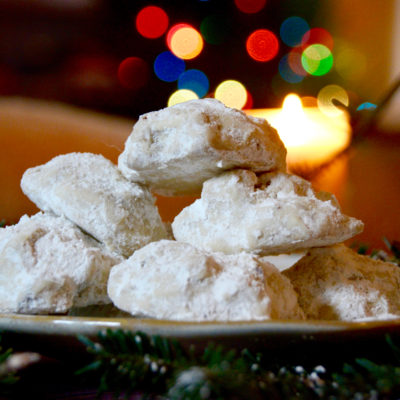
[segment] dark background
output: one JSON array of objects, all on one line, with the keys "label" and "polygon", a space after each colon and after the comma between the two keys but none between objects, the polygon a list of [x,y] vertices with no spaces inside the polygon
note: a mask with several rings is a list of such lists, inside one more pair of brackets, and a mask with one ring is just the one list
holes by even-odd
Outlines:
[{"label": "dark background", "polygon": [[[151,69],[156,56],[167,49],[165,36],[155,39],[146,39],[136,31],[135,20],[138,11],[148,5],[158,5],[166,11],[169,17],[169,27],[180,22],[186,22],[199,29],[201,21],[207,16],[214,15],[222,21],[220,34],[226,38],[219,44],[206,43],[202,52],[196,59],[186,61],[186,68],[200,69],[206,74],[210,82],[210,93],[224,79],[236,79],[243,83],[251,94],[254,108],[280,106],[284,95],[292,91],[305,95],[316,96],[320,88],[329,83],[341,81],[334,70],[321,77],[307,76],[301,83],[291,84],[281,78],[278,71],[279,59],[291,49],[280,40],[279,55],[269,62],[258,62],[251,59],[246,52],[245,45],[247,36],[256,29],[263,28],[271,30],[279,37],[280,26],[285,19],[293,15],[303,17],[311,27],[326,27],[324,3],[318,0],[268,0],[262,10],[254,14],[247,14],[240,11],[233,1],[211,0],[207,1],[193,0],[164,1],[100,0],[2,0],[0,4],[0,95],[17,95],[61,101],[101,111],[135,117],[144,112],[165,107],[170,94],[176,90],[176,82],[169,83],[159,80]],[[119,83],[116,72],[121,61],[130,56],[137,56],[146,61],[151,72],[149,81],[141,89],[126,89]]]}]

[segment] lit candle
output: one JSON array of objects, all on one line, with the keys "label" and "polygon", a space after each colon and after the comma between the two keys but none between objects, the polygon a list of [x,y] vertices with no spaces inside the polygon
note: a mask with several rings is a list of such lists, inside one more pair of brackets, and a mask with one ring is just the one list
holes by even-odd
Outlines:
[{"label": "lit candle", "polygon": [[300,98],[294,94],[290,94],[285,98],[282,109],[261,109],[245,110],[250,115],[265,118],[272,126],[276,128],[287,149],[287,162],[289,167],[299,166],[316,167],[328,162],[349,146],[351,138],[351,131],[347,112],[338,109],[334,116],[329,116],[324,113],[317,107],[303,107]]}]

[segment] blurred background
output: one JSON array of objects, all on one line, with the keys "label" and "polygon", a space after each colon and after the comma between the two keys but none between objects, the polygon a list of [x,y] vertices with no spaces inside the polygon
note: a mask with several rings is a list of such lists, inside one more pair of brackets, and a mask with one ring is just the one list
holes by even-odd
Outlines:
[{"label": "blurred background", "polygon": [[375,105],[394,79],[400,56],[397,29],[400,20],[397,16],[399,1],[355,0],[351,2],[343,0],[180,0],[173,1],[123,0],[1,0],[0,5],[0,95],[19,95],[65,102],[105,112],[136,118],[139,114],[167,106],[170,97],[178,90],[189,89],[199,97],[229,95],[229,83],[233,91],[245,88],[247,99],[243,96],[236,101],[238,108],[279,107],[288,91],[316,98],[324,86],[334,84],[346,91],[351,111]]},{"label": "blurred background", "polygon": [[[353,135],[351,147],[334,162],[316,174],[309,174],[308,164],[296,171],[312,180],[316,188],[331,191],[337,196],[345,212],[366,221],[366,229],[361,239],[378,247],[384,234],[391,240],[400,238],[400,98],[396,95],[400,72],[400,0],[234,0],[163,0],[0,0],[0,145],[4,152],[0,160],[0,207],[4,220],[15,222],[22,213],[33,213],[35,208],[19,189],[19,179],[26,168],[45,162],[55,155],[71,151],[98,151],[115,162],[134,121],[141,114],[193,98],[215,97],[232,107],[246,110],[280,108],[288,93],[295,93],[301,98],[303,106],[332,110],[347,110],[348,124]],[[180,208],[193,199],[167,201],[163,199],[159,204],[163,216],[170,221]],[[333,126],[338,117],[334,114],[332,119],[322,125],[322,130]],[[295,125],[292,129],[301,137],[303,131]]]}]

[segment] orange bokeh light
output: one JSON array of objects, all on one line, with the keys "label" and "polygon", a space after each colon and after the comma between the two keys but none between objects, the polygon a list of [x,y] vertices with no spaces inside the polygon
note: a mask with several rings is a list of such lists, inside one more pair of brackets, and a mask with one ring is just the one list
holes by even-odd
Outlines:
[{"label": "orange bokeh light", "polygon": [[182,59],[192,59],[198,56],[201,52],[203,48],[204,44],[203,38],[199,32],[194,28],[190,25],[185,23],[181,23],[174,26],[170,29],[167,35],[167,44],[172,53],[176,56]]},{"label": "orange bokeh light", "polygon": [[301,100],[303,107],[318,107],[317,100],[317,98],[312,96],[305,96],[300,98],[302,99]]},{"label": "orange bokeh light", "polygon": [[168,32],[166,38],[167,45],[170,50],[171,47],[171,41],[173,36],[179,29],[186,28],[192,28],[192,26],[186,23],[178,23],[180,24],[176,24],[171,27]]}]

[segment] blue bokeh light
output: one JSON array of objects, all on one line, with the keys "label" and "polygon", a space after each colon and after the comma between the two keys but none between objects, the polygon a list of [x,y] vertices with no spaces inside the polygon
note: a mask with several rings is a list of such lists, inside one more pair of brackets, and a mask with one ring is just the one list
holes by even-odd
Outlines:
[{"label": "blue bokeh light", "polygon": [[300,45],[302,42],[303,37],[310,29],[309,25],[304,18],[293,16],[288,18],[281,24],[280,31],[280,35],[283,42],[290,47],[294,47]]},{"label": "blue bokeh light", "polygon": [[197,94],[201,98],[205,96],[208,92],[209,88],[209,81],[206,75],[202,71],[195,69],[191,69],[184,72],[179,76],[178,83],[178,89],[187,89],[191,90]]},{"label": "blue bokeh light", "polygon": [[284,80],[289,83],[297,83],[301,82],[304,78],[303,76],[299,75],[293,71],[289,64],[288,59],[288,55],[284,55],[281,59],[279,63],[279,73]]},{"label": "blue bokeh light", "polygon": [[159,54],[156,58],[154,62],[154,71],[157,77],[161,80],[167,82],[172,82],[178,80],[179,76],[184,72],[186,66],[185,61],[177,57],[170,51],[166,51]]},{"label": "blue bokeh light", "polygon": [[377,108],[377,105],[370,102],[364,102],[357,107],[357,111],[368,110],[373,110]]}]

